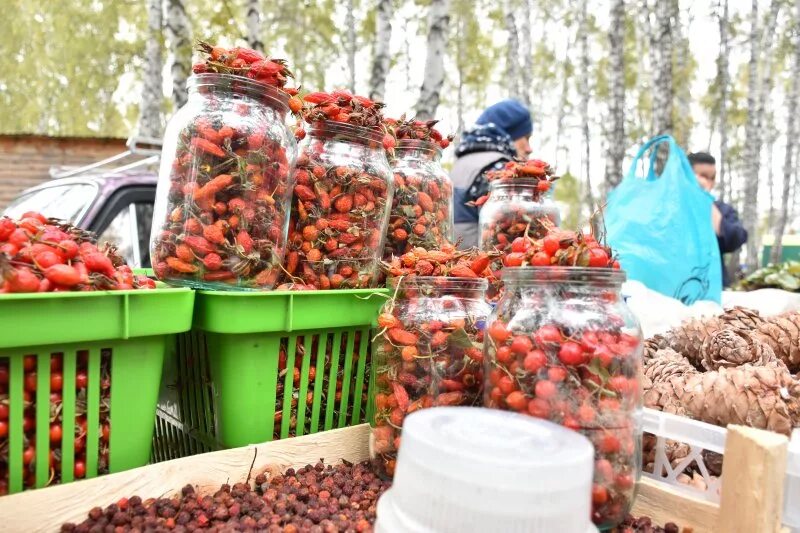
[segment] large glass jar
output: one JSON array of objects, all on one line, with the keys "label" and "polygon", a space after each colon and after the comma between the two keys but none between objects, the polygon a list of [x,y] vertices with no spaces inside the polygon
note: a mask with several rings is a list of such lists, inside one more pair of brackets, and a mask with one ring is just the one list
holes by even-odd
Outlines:
[{"label": "large glass jar", "polygon": [[557,267],[521,267],[504,269],[505,293],[490,316],[485,347],[486,363],[484,400],[487,407],[516,411],[550,420],[576,430],[588,437],[595,447],[595,474],[592,494],[594,523],[601,528],[609,528],[621,522],[630,508],[641,467],[641,386],[640,382],[642,339],[640,327],[620,296],[620,287],[625,278],[623,271],[610,269]]},{"label": "large glass jar", "polygon": [[378,323],[382,333],[374,344],[372,402],[373,411],[370,452],[376,470],[383,478],[391,478],[394,471],[404,416],[420,409],[440,405],[474,406],[482,403],[483,365],[483,331],[490,309],[485,299],[487,283],[485,279],[435,277],[392,278],[388,281],[397,295],[383,307]]},{"label": "large glass jar", "polygon": [[366,288],[374,285],[377,279],[393,194],[392,174],[382,143],[382,135],[378,130],[334,122],[322,122],[312,125],[298,159],[295,175],[294,197],[289,235],[290,249],[286,263],[286,272],[293,280],[322,289],[351,288]]},{"label": "large glass jar", "polygon": [[555,203],[547,197],[538,188],[540,183],[548,183],[535,178],[515,178],[491,181],[488,199],[481,209],[479,214],[480,250],[508,252],[514,240],[518,237],[528,236],[537,239],[544,237],[548,229],[560,223],[559,211]]},{"label": "large glass jar", "polygon": [[218,74],[201,74],[190,77],[188,102],[171,118],[165,133],[151,238],[151,256],[156,277],[171,284],[214,289],[271,289],[278,280],[285,254],[292,186],[291,173],[297,151],[294,137],[286,122],[288,96],[273,87],[237,76]]},{"label": "large glass jar", "polygon": [[441,165],[441,149],[432,142],[413,140],[400,140],[395,150],[395,157],[392,163],[395,191],[384,253],[384,257],[388,259],[392,255],[400,256],[415,247],[422,247],[426,249],[436,249],[444,242],[453,242],[453,192],[451,180]]}]

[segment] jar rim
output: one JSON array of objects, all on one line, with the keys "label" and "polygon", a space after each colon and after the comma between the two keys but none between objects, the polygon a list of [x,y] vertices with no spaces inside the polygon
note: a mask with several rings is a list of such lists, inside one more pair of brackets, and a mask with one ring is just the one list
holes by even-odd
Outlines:
[{"label": "jar rim", "polygon": [[363,126],[359,126],[347,123],[330,120],[323,120],[314,122],[310,125],[309,132],[311,135],[328,134],[339,134],[359,140],[366,140],[381,143],[383,136],[382,132],[373,127]]},{"label": "jar rim", "polygon": [[541,179],[533,177],[516,177],[514,178],[497,179],[490,182],[490,188],[512,188],[516,186],[528,188],[529,187],[536,188]]},{"label": "jar rim", "polygon": [[501,280],[515,284],[538,284],[551,283],[613,285],[619,286],[627,279],[626,272],[620,269],[608,268],[560,266],[543,267],[504,267],[501,273]]},{"label": "jar rim", "polygon": [[442,152],[442,148],[432,141],[412,139],[402,139],[397,142],[397,144],[394,151],[405,150],[418,150],[431,151],[440,156]]},{"label": "jar rim", "polygon": [[276,87],[256,81],[246,77],[231,74],[215,73],[201,73],[191,75],[187,81],[187,89],[193,89],[205,86],[219,86],[223,84],[237,83],[237,89],[231,92],[246,94],[256,98],[270,100],[273,105],[280,107],[282,111],[289,112],[289,95]]},{"label": "jar rim", "polygon": [[390,277],[387,281],[387,285],[391,288],[396,288],[399,281],[401,288],[432,288],[440,290],[449,290],[466,291],[471,290],[480,291],[484,291],[488,289],[488,280],[481,278],[437,276],[421,276],[414,275],[410,276]]}]

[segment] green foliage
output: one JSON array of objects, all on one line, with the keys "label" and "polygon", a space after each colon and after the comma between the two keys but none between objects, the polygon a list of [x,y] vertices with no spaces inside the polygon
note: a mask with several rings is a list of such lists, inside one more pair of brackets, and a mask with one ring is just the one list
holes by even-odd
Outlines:
[{"label": "green foliage", "polygon": [[567,172],[560,177],[555,183],[554,188],[554,200],[559,203],[563,204],[561,226],[567,228],[578,228],[580,222],[582,201],[581,200],[581,185],[579,180],[571,173]]}]

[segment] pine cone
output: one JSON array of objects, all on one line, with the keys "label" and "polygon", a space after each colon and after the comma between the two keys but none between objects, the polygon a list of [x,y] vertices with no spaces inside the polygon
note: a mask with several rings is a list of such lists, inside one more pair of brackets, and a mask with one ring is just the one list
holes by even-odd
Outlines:
[{"label": "pine cone", "polygon": [[755,329],[766,320],[758,311],[738,306],[736,306],[725,311],[719,318],[722,323],[727,327],[749,330]]},{"label": "pine cone", "polygon": [[644,370],[644,376],[654,384],[685,374],[693,374],[698,372],[688,360],[682,355],[669,348],[665,348],[657,351],[654,357],[645,363]]},{"label": "pine cone", "polygon": [[800,423],[800,382],[795,381],[782,364],[770,363],[764,366],[747,365],[672,378],[657,385],[645,393],[644,400],[646,406],[725,427],[729,424],[737,424],[789,434],[795,424]]},{"label": "pine cone", "polygon": [[766,319],[757,327],[757,335],[762,341],[771,347],[777,357],[784,362],[791,372],[800,372],[800,312],[791,312]]},{"label": "pine cone", "polygon": [[762,366],[770,362],[779,362],[770,346],[758,338],[755,333],[741,329],[724,329],[713,334],[706,339],[702,347],[702,366],[707,370],[716,370],[722,367],[734,367],[749,363],[758,366]]},{"label": "pine cone", "polygon": [[643,360],[645,364],[652,359],[656,357],[657,352],[662,349],[668,348],[668,343],[666,339],[663,335],[656,335],[644,341]]}]

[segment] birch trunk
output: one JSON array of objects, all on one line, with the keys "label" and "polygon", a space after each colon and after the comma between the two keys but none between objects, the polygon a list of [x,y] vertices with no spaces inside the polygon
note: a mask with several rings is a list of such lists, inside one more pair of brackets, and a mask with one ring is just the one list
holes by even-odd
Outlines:
[{"label": "birch trunk", "polygon": [[780,1],[772,0],[764,23],[764,27],[761,33],[760,44],[761,66],[758,87],[759,92],[756,116],[757,123],[756,132],[757,153],[760,154],[764,139],[762,133],[767,131],[765,120],[766,112],[766,102],[770,99],[774,83],[773,79],[774,63],[773,59],[775,36],[778,15],[780,8]]},{"label": "birch trunk", "polygon": [[771,163],[774,158],[774,146],[777,139],[777,131],[775,124],[774,116],[770,114],[765,123],[768,133],[766,139],[764,152],[766,156],[767,170],[767,184],[768,188],[769,204],[767,224],[768,231],[774,231],[775,213],[774,188],[774,167]]},{"label": "birch trunk", "polygon": [[522,22],[521,29],[522,38],[521,40],[522,70],[520,78],[521,88],[520,92],[523,103],[530,109],[531,105],[531,94],[533,79],[532,80],[533,64],[532,66],[533,56],[532,43],[533,39],[531,19],[533,10],[533,0],[525,0],[521,7],[522,14],[520,18]]},{"label": "birch trunk", "polygon": [[393,7],[392,0],[377,0],[376,11],[376,32],[371,69],[370,86],[369,95],[370,99],[381,101],[384,99],[386,79],[390,68],[390,47],[392,27],[391,24],[393,16]]},{"label": "birch trunk", "polygon": [[591,156],[589,114],[589,98],[590,94],[589,81],[588,12],[588,0],[581,0],[580,7],[578,34],[580,53],[579,83],[581,127],[582,139],[584,150],[582,171],[585,181],[584,200],[591,214],[594,208],[594,201],[591,176]]},{"label": "birch trunk", "polygon": [[355,93],[356,61],[355,61],[357,42],[355,22],[355,17],[354,8],[355,10],[354,0],[347,0],[346,27],[347,25],[347,44],[346,49],[347,57],[348,79],[348,89],[351,93]]},{"label": "birch trunk", "polygon": [[464,20],[462,16],[458,16],[456,23],[456,66],[458,75],[457,98],[457,130],[456,135],[459,139],[465,128],[464,117],[464,80],[465,54],[462,39],[464,31]]},{"label": "birch trunk", "polygon": [[449,21],[449,14],[450,0],[431,0],[429,11],[427,45],[427,52],[423,80],[418,101],[416,105],[416,117],[420,120],[430,120],[434,118],[440,101],[440,94],[444,80],[444,57],[446,50],[447,36]]},{"label": "birch trunk", "polygon": [[504,21],[508,39],[506,61],[505,83],[507,94],[513,98],[520,99],[519,38],[514,13],[514,0],[506,0],[505,5]]},{"label": "birch trunk", "polygon": [[758,215],[759,157],[758,146],[759,142],[758,126],[759,76],[758,67],[760,42],[758,28],[758,0],[752,0],[751,27],[749,36],[750,54],[748,66],[748,92],[747,101],[748,109],[747,122],[745,128],[745,139],[743,173],[744,182],[743,209],[743,223],[749,235],[748,241],[746,246],[747,256],[746,262],[748,270],[756,269],[758,262],[758,241],[757,237]]},{"label": "birch trunk", "polygon": [[247,42],[249,47],[260,52],[264,53],[264,44],[262,40],[262,13],[260,0],[246,0],[246,14]]},{"label": "birch trunk", "polygon": [[729,11],[728,0],[723,0],[721,14],[719,18],[720,48],[718,59],[718,75],[720,95],[719,106],[720,155],[719,159],[718,182],[720,199],[724,202],[728,200],[728,189],[727,185],[728,173],[728,120],[727,115],[730,79],[729,66],[730,45],[729,40]]},{"label": "birch trunk", "polygon": [[654,32],[653,54],[655,75],[653,91],[653,130],[655,135],[668,134],[673,133],[673,101],[674,97],[673,82],[673,23],[672,19],[674,6],[672,0],[656,0],[655,7],[656,18]]},{"label": "birch trunk", "polygon": [[797,130],[797,122],[798,104],[800,100],[800,31],[797,26],[800,22],[800,0],[795,0],[795,14],[791,17],[793,30],[793,49],[791,78],[791,84],[787,100],[787,107],[786,144],[783,173],[783,185],[781,207],[775,230],[771,261],[776,263],[782,259],[782,242],[786,227],[789,214],[789,200],[791,195],[792,173],[796,170]]},{"label": "birch trunk", "polygon": [[191,68],[192,50],[189,22],[185,9],[184,0],[167,0],[167,6],[165,26],[167,38],[169,42],[169,49],[172,56],[171,76],[172,80],[172,95],[175,111],[183,106],[187,100],[186,82]]},{"label": "birch trunk", "polygon": [[162,105],[163,101],[162,80],[162,0],[147,0],[148,30],[145,51],[145,61],[138,127],[138,132],[140,136],[159,138],[162,133]]},{"label": "birch trunk", "polygon": [[610,129],[608,137],[608,150],[605,173],[605,187],[607,192],[618,185],[622,178],[622,168],[625,151],[625,93],[624,32],[625,0],[613,0],[611,7],[610,20],[610,27],[608,36],[610,47],[610,87],[611,91],[610,112]]}]

